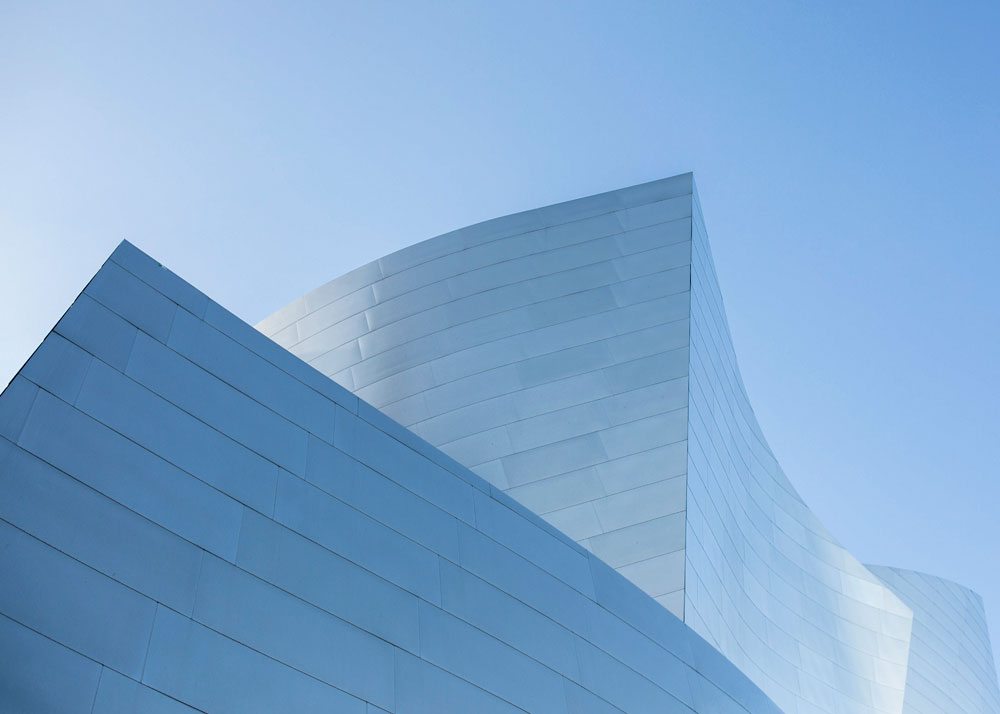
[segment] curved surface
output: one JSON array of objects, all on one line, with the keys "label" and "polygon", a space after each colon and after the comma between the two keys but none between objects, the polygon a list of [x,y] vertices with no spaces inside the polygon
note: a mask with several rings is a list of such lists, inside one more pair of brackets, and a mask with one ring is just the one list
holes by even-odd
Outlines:
[{"label": "curved surface", "polygon": [[902,711],[911,621],[910,609],[834,539],[803,502],[782,471],[759,428],[740,378],[701,213],[696,210],[693,228],[690,401],[686,591],[685,620],[751,677],[786,711]]},{"label": "curved surface", "polygon": [[776,705],[701,637],[591,554],[439,451],[286,352],[128,244],[121,245],[0,397],[0,711],[35,713],[325,712],[423,714],[454,712],[781,714]]},{"label": "curved surface", "polygon": [[904,707],[905,714],[950,714],[954,712],[967,712],[971,714],[1000,714],[1000,693],[997,686],[996,671],[982,599],[974,592],[953,582],[924,573],[882,566],[867,565],[869,569],[887,584],[914,612]]},{"label": "curved surface", "polygon": [[508,493],[624,573],[679,616],[683,614],[684,536],[692,176],[687,174],[656,183],[493,220],[417,244],[328,283],[261,323],[259,328],[288,349]]},{"label": "curved surface", "polygon": [[324,285],[262,322],[258,329],[546,518],[669,608],[737,665],[786,712],[903,712],[912,611],[894,592],[838,544],[804,504],[783,473],[761,433],[740,378],[692,177],[686,175],[489,221],[413,245]]}]

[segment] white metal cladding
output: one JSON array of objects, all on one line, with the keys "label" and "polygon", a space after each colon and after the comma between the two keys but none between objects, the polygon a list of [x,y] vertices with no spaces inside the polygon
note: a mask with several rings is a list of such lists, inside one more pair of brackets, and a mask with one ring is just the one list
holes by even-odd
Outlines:
[{"label": "white metal cladding", "polygon": [[262,322],[259,329],[518,499],[629,577],[726,654],[788,712],[901,712],[912,616],[910,609],[838,543],[802,502],[767,446],[743,389],[692,177],[685,175],[489,221],[411,246],[326,284]]},{"label": "white metal cladding", "polygon": [[976,593],[953,582],[923,573],[881,566],[868,565],[869,569],[893,589],[914,613],[904,705],[904,714],[1000,714],[1000,693],[997,686],[996,671],[982,600]]},{"label": "white metal cladding", "polygon": [[695,198],[692,259],[690,408],[685,609],[685,621],[723,652],[788,712],[901,712],[912,614],[906,605],[837,542],[800,499],[768,447],[749,404],[736,361],[701,213]]},{"label": "white metal cladding", "polygon": [[288,353],[127,243],[118,248],[0,397],[0,711],[21,714],[344,712],[350,714],[580,713],[781,714],[767,697],[701,637],[593,555],[475,475]]},{"label": "white metal cladding", "polygon": [[675,613],[683,617],[687,395],[692,177],[686,174],[658,182],[498,219],[423,242],[363,267],[312,292],[258,325],[271,338],[511,495],[606,561]]}]

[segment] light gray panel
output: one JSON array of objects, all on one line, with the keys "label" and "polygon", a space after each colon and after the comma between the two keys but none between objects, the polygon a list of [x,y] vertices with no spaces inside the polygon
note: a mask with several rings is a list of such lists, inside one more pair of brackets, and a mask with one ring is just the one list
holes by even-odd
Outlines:
[{"label": "light gray panel", "polygon": [[501,426],[494,429],[490,429],[453,441],[445,443],[440,446],[443,451],[456,460],[473,468],[480,463],[499,459],[514,452],[515,448],[513,447],[506,427]]},{"label": "light gray panel", "polygon": [[684,347],[688,344],[688,320],[679,320],[620,335],[607,341],[616,363],[624,362],[645,357],[669,350]]},{"label": "light gray panel", "polygon": [[502,461],[510,486],[517,486],[568,471],[581,468],[605,461],[608,458],[598,434],[588,434],[551,444],[505,457]]},{"label": "light gray panel", "polygon": [[688,348],[681,348],[659,354],[614,365],[604,369],[604,373],[614,393],[620,393],[659,383],[667,380],[686,376],[688,372]]},{"label": "light gray panel", "polygon": [[647,386],[649,387],[621,393],[601,400],[601,405],[608,416],[611,424],[622,424],[658,414],[686,407],[688,395],[688,380],[683,377]]},{"label": "light gray panel", "polygon": [[537,481],[521,486],[509,489],[507,493],[532,511],[543,514],[571,505],[595,499],[605,495],[604,488],[593,466],[583,469]]},{"label": "light gray panel", "polygon": [[341,380],[348,376],[352,389],[356,389],[358,396],[374,405],[385,404],[417,394],[434,387],[436,383],[430,365],[422,364],[407,370],[397,373],[371,385],[361,386],[355,385],[351,371],[337,373]]},{"label": "light gray panel", "polygon": [[607,380],[603,372],[591,372],[549,382],[519,391],[512,395],[518,418],[523,419],[607,396],[610,392]]},{"label": "light gray panel", "polygon": [[[445,276],[452,295],[456,298],[464,297],[486,290],[527,280],[538,274],[538,270],[525,259],[511,259],[500,262],[483,264],[482,256],[466,255],[469,269],[464,272]],[[537,240],[538,236],[532,234],[533,239]]]},{"label": "light gray panel", "polygon": [[664,595],[656,596],[655,600],[672,613],[679,618],[685,619],[685,591],[682,589]]},{"label": "light gray panel", "polygon": [[352,366],[352,374],[356,384],[360,387],[372,384],[404,370],[413,368],[426,362],[439,351],[436,335],[430,335],[422,338],[411,340],[404,340],[399,346],[379,353]]},{"label": "light gray panel", "polygon": [[620,334],[667,322],[688,318],[690,311],[690,292],[686,291],[622,307],[614,311],[615,321]]},{"label": "light gray panel", "polygon": [[583,316],[543,327],[516,335],[510,339],[517,342],[524,357],[532,357],[562,350],[567,348],[607,339],[617,334],[616,329],[615,311],[613,310]]},{"label": "light gray panel", "polygon": [[469,373],[472,366],[460,364],[463,360],[456,358],[453,363],[448,360],[449,355],[479,345],[526,331],[531,328],[528,312],[522,309],[495,313],[471,321],[449,326],[437,333],[443,353],[435,360],[435,365],[440,364],[441,369],[445,371],[450,367],[459,370],[458,377]]},{"label": "light gray panel", "polygon": [[413,431],[432,443],[446,443],[442,440],[452,440],[470,435],[499,426],[510,423],[516,419],[513,407],[511,395],[503,395],[496,398],[487,400],[449,411],[441,415],[420,421],[410,426]]},{"label": "light gray panel", "polygon": [[286,329],[307,313],[306,298],[303,297],[296,300],[282,308],[273,314],[260,321],[256,326],[261,332],[273,338],[278,333]]},{"label": "light gray panel", "polygon": [[300,340],[305,339],[330,326],[330,320],[335,318],[336,323],[353,316],[358,315],[374,305],[376,301],[372,286],[365,286],[359,289],[304,315],[295,323]]},{"label": "light gray panel", "polygon": [[549,522],[573,539],[581,542],[604,531],[591,501],[579,504],[547,511],[542,514]]},{"label": "light gray panel", "polygon": [[[349,344],[353,344],[356,352],[360,359],[360,351],[357,344],[357,337],[367,333],[369,327],[366,316],[362,313],[348,316],[341,316],[337,322],[313,334],[305,336],[299,335],[295,322],[297,341],[287,345],[290,349],[294,349],[296,355],[307,361],[312,362],[331,351],[335,351],[339,348],[346,349]],[[285,346],[285,341],[279,341],[276,334],[274,339]]]},{"label": "light gray panel", "polygon": [[659,597],[670,593],[682,591],[684,584],[685,552],[680,550],[621,567],[619,572],[653,597]]},{"label": "light gray panel", "polygon": [[641,204],[618,212],[619,219],[626,230],[632,230],[642,227],[676,220],[691,215],[692,203],[690,196],[679,196],[673,198]]},{"label": "light gray panel", "polygon": [[608,456],[613,459],[645,451],[659,446],[684,440],[687,435],[687,409],[680,409],[608,428],[600,432],[601,441]]},{"label": "light gray panel", "polygon": [[460,243],[456,242],[451,248],[456,252],[448,252],[424,262],[408,265],[400,271],[372,283],[376,298],[381,302],[403,295],[418,288],[438,282],[464,269],[466,264],[466,251],[462,251]]},{"label": "light gray panel", "polygon": [[366,316],[373,331],[402,319],[408,316],[451,301],[452,297],[447,282],[435,282],[414,289],[399,297],[373,303],[366,312]]},{"label": "light gray panel", "polygon": [[691,238],[691,218],[682,218],[677,220],[652,225],[627,231],[617,237],[618,242],[623,255],[629,255],[665,247],[672,247],[679,243],[689,243]]},{"label": "light gray panel", "polygon": [[462,246],[462,241],[459,235],[453,233],[439,236],[431,240],[411,245],[382,258],[377,262],[381,267],[381,276],[387,277],[412,267],[450,253]]},{"label": "light gray panel", "polygon": [[511,423],[507,428],[513,449],[517,451],[524,451],[557,441],[599,431],[609,426],[609,420],[602,406],[594,402],[579,405]]},{"label": "light gray panel", "polygon": [[629,279],[681,267],[690,263],[690,242],[684,242],[673,245],[669,245],[616,259],[613,263],[615,271],[620,279]]},{"label": "light gray panel", "polygon": [[684,548],[685,513],[679,512],[592,537],[586,542],[586,546],[596,555],[613,567],[619,567]]},{"label": "light gray panel", "polygon": [[311,312],[361,289],[382,278],[382,271],[376,262],[360,267],[342,276],[336,280],[326,284],[307,294],[303,299],[305,311]]},{"label": "light gray panel", "polygon": [[518,390],[523,386],[514,367],[509,364],[499,368],[475,374],[428,390],[425,398],[430,415],[435,415]]},{"label": "light gray panel", "polygon": [[614,284],[611,289],[618,306],[625,306],[648,301],[665,296],[683,292],[690,289],[690,269],[685,266],[650,275],[634,278]]},{"label": "light gray panel", "polygon": [[576,292],[573,288],[578,286],[567,285],[563,288],[568,295],[546,300],[531,307],[529,311],[529,320],[532,328],[537,329],[586,316],[611,310],[618,306],[615,300],[613,287],[597,287]]},{"label": "light gray panel", "polygon": [[607,494],[616,493],[647,484],[684,474],[686,470],[686,459],[687,453],[686,442],[678,442],[600,464],[595,468]]},{"label": "light gray panel", "polygon": [[290,347],[297,344],[300,340],[297,323],[294,323],[269,336],[272,340],[283,347]]},{"label": "light gray panel", "polygon": [[642,522],[659,516],[684,511],[686,502],[686,477],[677,476],[669,479],[597,499],[593,504],[604,531],[613,531],[633,523]]}]

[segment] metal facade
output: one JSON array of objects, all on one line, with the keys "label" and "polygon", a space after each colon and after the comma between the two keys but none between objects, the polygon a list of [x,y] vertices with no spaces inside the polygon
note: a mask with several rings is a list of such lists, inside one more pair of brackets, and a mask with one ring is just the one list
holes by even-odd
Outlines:
[{"label": "metal facade", "polygon": [[126,242],[118,248],[0,397],[0,712],[567,712],[681,712],[705,714],[1000,714],[1000,699],[982,602],[964,587],[922,574],[861,564],[819,523],[781,470],[761,432],[741,382],[693,178],[685,175],[490,221],[425,241],[347,274],[296,301],[253,329]]},{"label": "metal facade", "polygon": [[778,714],[778,708],[735,667],[694,632],[592,554],[457,463],[288,353],[128,244],[121,245],[0,397],[0,711],[7,713],[312,712],[673,712]]},{"label": "metal facade", "polygon": [[758,426],[741,382],[692,175],[685,175],[493,220],[419,243],[345,275],[304,296],[261,323],[259,329],[548,520],[670,609],[747,673],[785,712],[903,712],[912,612],[896,593],[846,551],[808,509],[780,468]]},{"label": "metal facade", "polygon": [[905,714],[949,714],[956,712],[1000,713],[1000,693],[997,686],[996,671],[982,600],[977,594],[953,582],[923,573],[887,567],[868,565],[869,569],[893,589],[914,612],[905,697]]}]

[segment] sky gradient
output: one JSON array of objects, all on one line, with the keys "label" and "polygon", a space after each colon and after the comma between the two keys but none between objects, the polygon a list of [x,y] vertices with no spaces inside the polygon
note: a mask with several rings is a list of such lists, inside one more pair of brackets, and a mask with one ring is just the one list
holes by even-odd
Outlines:
[{"label": "sky gradient", "polygon": [[743,377],[764,432],[794,485],[829,528],[860,560],[925,571],[969,585],[984,597],[995,644],[1000,632],[1000,402],[1000,44],[1000,5],[993,3],[693,3],[479,2],[449,3],[198,3],[4,3],[0,8],[0,383],[6,384],[121,239],[127,238],[251,324],[332,277],[407,245],[480,220],[694,170]]}]

